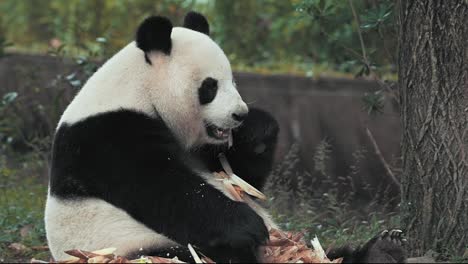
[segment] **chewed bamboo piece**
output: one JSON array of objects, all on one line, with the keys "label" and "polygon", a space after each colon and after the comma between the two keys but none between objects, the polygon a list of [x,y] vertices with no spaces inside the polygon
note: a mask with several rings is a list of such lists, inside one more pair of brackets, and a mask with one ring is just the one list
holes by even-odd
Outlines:
[{"label": "chewed bamboo piece", "polygon": [[262,200],[266,200],[266,196],[264,194],[254,187],[235,174],[234,173],[225,155],[223,153],[219,155],[219,159],[222,166],[224,170],[228,177],[224,179],[225,185],[229,184],[240,187],[245,193],[258,198]]}]

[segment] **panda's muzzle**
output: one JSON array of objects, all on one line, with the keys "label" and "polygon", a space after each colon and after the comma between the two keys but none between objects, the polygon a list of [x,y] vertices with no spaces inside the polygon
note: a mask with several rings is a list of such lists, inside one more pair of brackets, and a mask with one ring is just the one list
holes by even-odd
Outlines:
[{"label": "panda's muzzle", "polygon": [[218,127],[214,125],[211,124],[206,126],[207,135],[218,140],[228,140],[232,132],[232,129],[227,129]]}]

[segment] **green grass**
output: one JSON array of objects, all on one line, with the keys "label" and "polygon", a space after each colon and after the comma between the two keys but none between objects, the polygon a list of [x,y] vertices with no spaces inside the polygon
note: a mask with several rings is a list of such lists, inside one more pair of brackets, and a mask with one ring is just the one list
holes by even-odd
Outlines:
[{"label": "green grass", "polygon": [[[43,250],[36,250],[31,248],[46,245],[43,215],[44,208],[47,191],[47,187],[32,177],[20,179],[15,171],[3,166],[0,169],[0,262],[28,262],[32,258],[47,260],[51,257],[48,252]],[[28,249],[19,252],[8,247],[13,243],[19,243],[24,245]]]},{"label": "green grass", "polygon": [[360,215],[363,213],[356,211],[344,210],[340,212],[330,212],[318,216],[306,213],[302,216],[273,215],[283,230],[302,231],[305,235],[306,241],[309,241],[316,236],[325,249],[331,246],[338,246],[348,244],[355,246],[363,244],[383,230],[394,227],[399,227],[400,219],[397,213],[392,213],[374,212],[366,216]]}]

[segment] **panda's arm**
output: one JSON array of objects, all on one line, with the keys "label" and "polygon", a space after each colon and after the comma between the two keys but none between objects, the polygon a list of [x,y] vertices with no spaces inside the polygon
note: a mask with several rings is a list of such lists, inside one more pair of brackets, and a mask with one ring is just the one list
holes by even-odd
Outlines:
[{"label": "panda's arm", "polygon": [[258,189],[262,189],[266,180],[272,169],[279,128],[277,121],[268,113],[259,109],[251,108],[249,112],[248,116],[239,129],[233,132],[233,146],[227,152],[227,157],[235,173]]},{"label": "panda's arm", "polygon": [[51,194],[67,199],[94,197],[102,199],[122,209],[138,221],[157,232],[165,235],[183,245],[191,243],[203,249],[217,248],[237,253],[256,248],[268,238],[268,232],[261,217],[245,204],[233,201],[212,186],[208,184],[185,163],[183,151],[178,147],[178,143],[164,123],[130,111],[120,111],[89,119],[71,126],[63,125],[57,132],[54,145],[51,181]]},{"label": "panda's arm", "polygon": [[248,116],[241,126],[233,131],[233,146],[229,149],[224,145],[213,145],[209,144],[196,148],[193,152],[210,171],[220,171],[223,169],[219,161],[219,153],[225,153],[230,164],[234,172],[252,185],[258,189],[262,189],[265,182],[272,169],[275,150],[279,130],[277,121],[269,114],[261,110],[253,108],[249,112]]}]

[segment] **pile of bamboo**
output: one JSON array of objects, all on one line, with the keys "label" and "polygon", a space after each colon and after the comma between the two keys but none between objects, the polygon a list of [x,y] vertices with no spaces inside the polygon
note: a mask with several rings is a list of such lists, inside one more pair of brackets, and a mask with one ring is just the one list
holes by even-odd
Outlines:
[{"label": "pile of bamboo", "polygon": [[[314,238],[311,242],[313,248],[309,248],[306,244],[302,233],[285,232],[271,228],[270,233],[270,239],[268,243],[260,248],[261,262],[266,263],[341,263],[342,259],[338,259],[330,261],[327,257],[317,238]],[[115,255],[115,248],[109,248],[91,252],[75,249],[64,252],[71,256],[66,260],[52,261],[52,263],[185,263],[176,258],[167,258],[152,256],[145,256],[138,259],[128,259],[124,257]],[[203,256],[199,256],[189,243],[189,248],[196,263],[215,263],[210,258]],[[32,259],[31,263],[47,263],[45,262]]]}]

